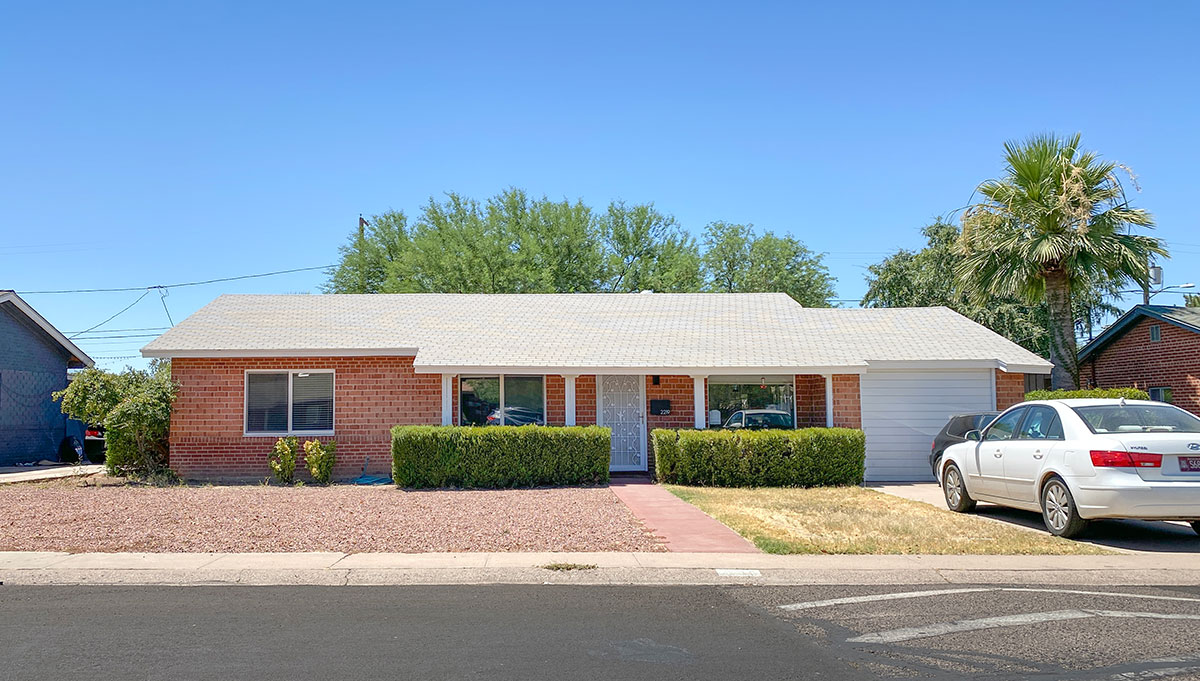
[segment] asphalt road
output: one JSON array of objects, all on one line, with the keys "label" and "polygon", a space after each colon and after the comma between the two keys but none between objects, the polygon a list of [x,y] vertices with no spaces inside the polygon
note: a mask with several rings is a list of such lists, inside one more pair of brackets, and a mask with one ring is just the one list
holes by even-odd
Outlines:
[{"label": "asphalt road", "polygon": [[0,678],[7,679],[556,679],[965,679],[1200,679],[1200,588],[1085,588],[1092,593],[1064,593],[1062,588],[971,586],[812,587],[696,586],[648,587],[494,586],[338,587],[0,587]]}]

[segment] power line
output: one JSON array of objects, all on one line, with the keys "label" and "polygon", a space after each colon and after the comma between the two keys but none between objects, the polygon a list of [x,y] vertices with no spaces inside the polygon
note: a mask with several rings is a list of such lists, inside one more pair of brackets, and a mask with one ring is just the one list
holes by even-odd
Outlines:
[{"label": "power line", "polygon": [[75,338],[79,342],[93,342],[99,340],[133,338],[154,338],[159,336],[161,334],[151,333],[145,334],[127,334],[105,335],[93,335],[82,338]]},{"label": "power line", "polygon": [[301,272],[330,269],[335,265],[325,265],[245,275],[171,284],[133,287],[84,289],[59,290],[25,291],[17,292],[22,295],[45,294],[96,293],[119,292],[128,292],[146,290],[165,289],[201,285],[264,277]]},{"label": "power line", "polygon": [[105,320],[76,335],[81,335],[93,330],[109,322],[130,309],[150,293],[151,289],[147,288],[138,298],[129,305]]},{"label": "power line", "polygon": [[[137,327],[139,328],[107,329],[101,333],[116,333],[123,332],[146,331],[159,331],[167,329],[171,327]],[[65,333],[69,335],[80,335],[84,333],[80,331],[70,331]]]}]

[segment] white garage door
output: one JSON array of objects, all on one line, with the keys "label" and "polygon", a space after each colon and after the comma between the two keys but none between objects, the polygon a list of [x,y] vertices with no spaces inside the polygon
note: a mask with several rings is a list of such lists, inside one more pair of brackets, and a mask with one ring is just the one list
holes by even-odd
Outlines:
[{"label": "white garage door", "polygon": [[928,460],[932,440],[951,415],[976,411],[994,410],[992,370],[963,370],[959,371],[884,371],[870,372],[861,376],[861,402],[863,429],[866,436],[866,480],[873,481],[933,479]]}]

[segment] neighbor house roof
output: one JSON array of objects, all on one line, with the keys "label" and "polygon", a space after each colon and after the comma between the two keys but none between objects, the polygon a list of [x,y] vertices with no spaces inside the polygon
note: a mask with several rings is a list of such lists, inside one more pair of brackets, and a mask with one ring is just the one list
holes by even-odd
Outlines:
[{"label": "neighbor house roof", "polygon": [[1174,325],[1193,332],[1200,333],[1200,308],[1156,305],[1139,305],[1130,309],[1079,351],[1079,361],[1083,360],[1107,346],[1122,336],[1144,317]]},{"label": "neighbor house roof", "polygon": [[774,368],[785,374],[801,367],[811,371],[932,362],[947,367],[990,367],[1029,372],[1049,372],[1047,361],[947,308],[849,309],[804,308],[782,293],[728,294],[639,294],[414,294],[322,295],[226,295],[218,298],[142,349],[146,357],[198,357],[412,355],[417,371],[459,373],[471,371],[613,373],[624,368],[646,372],[766,373]]},{"label": "neighbor house roof", "polygon": [[24,318],[33,326],[38,328],[53,343],[59,346],[67,356],[67,367],[72,368],[92,367],[95,363],[92,359],[23,300],[14,290],[0,290],[0,309],[7,311]]}]

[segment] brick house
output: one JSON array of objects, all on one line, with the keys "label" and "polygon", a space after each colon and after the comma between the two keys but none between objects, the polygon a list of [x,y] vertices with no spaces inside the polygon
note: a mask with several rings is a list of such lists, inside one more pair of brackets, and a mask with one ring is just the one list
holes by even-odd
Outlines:
[{"label": "brick house", "polygon": [[68,383],[68,369],[93,366],[93,360],[40,315],[13,291],[0,289],[0,466],[28,463],[44,459],[57,461],[64,442],[74,436],[81,444],[84,439],[83,425],[64,416],[58,404],[52,400],[52,393],[64,389]]},{"label": "brick house", "polygon": [[612,471],[647,471],[653,466],[647,446],[649,428],[709,428],[744,407],[783,410],[795,426],[846,426],[867,432],[867,476],[874,480],[928,478],[928,442],[951,414],[1005,407],[1022,399],[1026,374],[1049,374],[1050,363],[946,308],[882,309],[805,309],[783,294],[557,294],[229,295],[220,297],[142,349],[143,356],[170,358],[178,392],[171,424],[171,465],[180,475],[193,478],[267,475],[266,456],[274,439],[285,434],[338,440],[338,476],[390,469],[389,428],[398,424],[598,424],[613,429]]},{"label": "brick house", "polygon": [[1149,392],[1152,399],[1171,403],[1200,416],[1200,308],[1150,305],[1140,305],[1131,309],[1083,348],[1079,354],[1080,384],[1094,387],[1137,387]]}]

